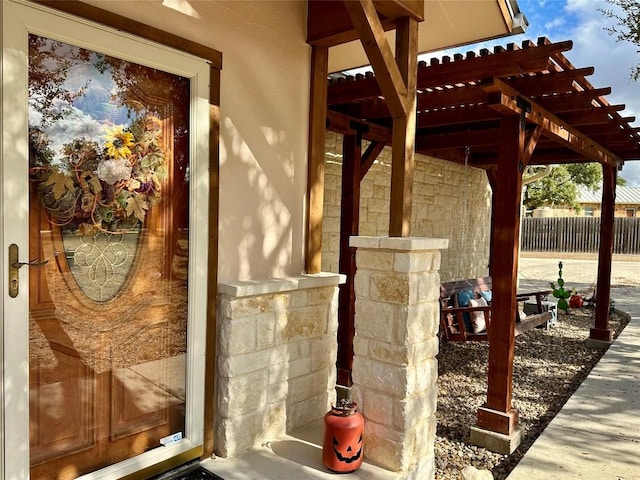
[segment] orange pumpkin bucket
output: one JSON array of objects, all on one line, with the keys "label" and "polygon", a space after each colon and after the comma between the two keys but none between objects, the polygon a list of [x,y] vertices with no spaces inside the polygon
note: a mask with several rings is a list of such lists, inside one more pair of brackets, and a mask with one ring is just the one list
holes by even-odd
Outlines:
[{"label": "orange pumpkin bucket", "polygon": [[363,459],[363,446],[364,420],[362,416],[357,410],[357,404],[343,398],[338,406],[334,406],[324,417],[323,464],[329,469],[335,472],[342,473],[352,472],[361,466]]}]

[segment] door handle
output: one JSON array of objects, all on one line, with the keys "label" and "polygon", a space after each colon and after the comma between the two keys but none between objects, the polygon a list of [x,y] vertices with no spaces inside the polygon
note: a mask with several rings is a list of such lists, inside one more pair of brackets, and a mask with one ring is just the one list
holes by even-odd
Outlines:
[{"label": "door handle", "polygon": [[36,259],[35,259],[28,262],[14,262],[10,265],[14,268],[19,269],[23,266],[40,267],[42,267],[48,263],[48,260],[40,261]]},{"label": "door handle", "polygon": [[25,265],[33,267],[42,267],[48,263],[48,260],[40,261],[36,259],[28,262],[19,262],[18,259],[19,250],[17,244],[10,244],[9,249],[9,296],[13,298],[17,297],[19,290],[19,269]]}]

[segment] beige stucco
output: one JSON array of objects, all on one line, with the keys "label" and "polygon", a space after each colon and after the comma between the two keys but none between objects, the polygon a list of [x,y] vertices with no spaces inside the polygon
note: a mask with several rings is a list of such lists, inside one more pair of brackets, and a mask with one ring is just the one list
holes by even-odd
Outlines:
[{"label": "beige stucco", "polygon": [[[488,275],[491,208],[491,192],[485,172],[479,169],[417,154],[415,158],[415,167],[413,189],[412,236],[449,239],[448,249],[442,252],[442,265],[439,273],[444,281]],[[328,131],[326,145],[322,271],[338,272],[342,161],[342,136]],[[359,234],[365,236],[388,236],[390,194],[391,150],[387,146],[361,182]]]},{"label": "beige stucco", "polygon": [[[303,241],[306,180],[310,48],[306,43],[306,2],[290,1],[246,2],[226,1],[154,2],[134,0],[125,2],[93,1],[86,2],[221,51],[223,56],[221,77],[219,253],[219,281],[243,280],[301,274],[303,268]],[[182,13],[162,4],[183,8]]]}]

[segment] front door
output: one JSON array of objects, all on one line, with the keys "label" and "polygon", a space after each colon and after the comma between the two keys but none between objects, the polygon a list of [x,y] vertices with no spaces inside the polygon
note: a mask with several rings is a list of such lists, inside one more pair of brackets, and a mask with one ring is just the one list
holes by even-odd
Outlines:
[{"label": "front door", "polygon": [[193,264],[206,265],[207,219],[195,221],[194,206],[207,204],[206,150],[198,140],[198,132],[206,132],[206,114],[195,100],[205,91],[207,63],[103,29],[21,2],[3,4],[3,208],[2,223],[5,279],[3,319],[4,435],[2,439],[4,478],[59,479],[123,477],[167,461],[200,455],[203,425],[203,335],[206,323],[206,304],[200,300],[206,290],[206,271]]}]

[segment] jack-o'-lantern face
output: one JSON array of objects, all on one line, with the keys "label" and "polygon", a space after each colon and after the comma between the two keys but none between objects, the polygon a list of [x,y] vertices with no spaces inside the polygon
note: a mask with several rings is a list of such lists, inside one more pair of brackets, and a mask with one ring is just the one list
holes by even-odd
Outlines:
[{"label": "jack-o'-lantern face", "polygon": [[363,442],[362,433],[354,443],[354,438],[347,435],[340,439],[338,439],[334,434],[333,439],[333,450],[338,460],[348,464],[356,461],[362,456],[362,440]]}]

